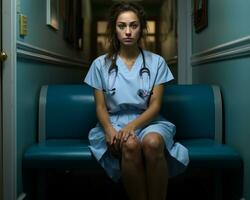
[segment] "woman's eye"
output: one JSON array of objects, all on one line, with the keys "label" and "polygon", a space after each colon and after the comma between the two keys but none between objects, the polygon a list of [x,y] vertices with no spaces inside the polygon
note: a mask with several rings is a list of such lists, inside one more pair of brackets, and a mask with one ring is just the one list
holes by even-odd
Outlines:
[{"label": "woman's eye", "polygon": [[135,29],[139,26],[137,24],[133,24],[132,27],[134,29]]},{"label": "woman's eye", "polygon": [[118,26],[120,29],[124,29],[125,27],[125,26],[121,24],[122,25],[118,25]]}]

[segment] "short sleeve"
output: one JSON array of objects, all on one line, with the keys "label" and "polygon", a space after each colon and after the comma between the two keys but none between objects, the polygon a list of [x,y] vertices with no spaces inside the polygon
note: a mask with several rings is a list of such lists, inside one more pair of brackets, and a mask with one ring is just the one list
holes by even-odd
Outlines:
[{"label": "short sleeve", "polygon": [[96,59],[91,65],[89,70],[84,80],[84,82],[91,86],[92,87],[96,88],[97,89],[102,90],[103,88],[102,84],[102,80],[100,70],[98,67],[98,63]]},{"label": "short sleeve", "polygon": [[155,85],[159,85],[160,84],[165,83],[173,79],[174,79],[174,78],[166,62],[165,62],[164,58],[160,57],[158,66],[158,70],[156,76]]}]

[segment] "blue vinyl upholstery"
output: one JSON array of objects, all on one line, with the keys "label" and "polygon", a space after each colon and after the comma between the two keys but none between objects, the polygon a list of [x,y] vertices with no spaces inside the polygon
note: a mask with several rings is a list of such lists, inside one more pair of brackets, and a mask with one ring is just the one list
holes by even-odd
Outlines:
[{"label": "blue vinyl upholstery", "polygon": [[[39,111],[39,142],[33,145],[26,150],[23,157],[23,165],[27,168],[60,168],[64,169],[77,168],[89,170],[100,167],[93,157],[88,147],[87,135],[90,129],[95,126],[97,121],[96,117],[95,106],[92,89],[86,85],[50,85],[48,86],[43,86],[40,94]],[[218,87],[207,85],[168,85],[166,88],[161,113],[170,121],[176,125],[177,131],[175,140],[178,140],[189,149],[190,159],[190,167],[223,168],[238,168],[242,166],[242,159],[235,149],[225,144],[221,144],[222,127],[221,97]]]},{"label": "blue vinyl upholstery", "polygon": [[215,111],[213,91],[212,87],[207,85],[171,85],[166,88],[164,98],[162,109],[162,113],[167,119],[175,124],[177,133],[176,135],[176,139],[204,138],[208,138],[213,139],[215,136]]},{"label": "blue vinyl upholstery", "polygon": [[47,88],[47,95],[45,104],[45,114],[43,119],[41,119],[45,121],[44,128],[45,126],[45,134],[46,140],[51,139],[87,139],[87,136],[90,129],[96,125],[95,105],[92,88],[76,85],[64,85],[60,86],[56,85],[52,85]]}]

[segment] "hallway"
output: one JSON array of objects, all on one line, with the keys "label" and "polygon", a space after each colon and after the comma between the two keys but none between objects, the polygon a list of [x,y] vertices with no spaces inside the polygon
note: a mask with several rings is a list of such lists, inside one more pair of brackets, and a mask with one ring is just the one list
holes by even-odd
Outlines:
[{"label": "hallway", "polygon": [[[3,195],[3,200],[25,200],[25,193],[23,189],[23,168],[22,163],[23,155],[27,148],[38,142],[39,123],[38,125],[39,110],[38,106],[40,90],[43,85],[58,84],[82,84],[85,76],[93,59],[105,52],[107,45],[105,41],[106,14],[113,0],[35,0],[1,0],[1,25],[3,29],[1,33],[1,51],[7,52],[9,58],[2,63],[1,71],[2,89],[2,125],[1,158],[3,169],[1,178],[3,183]],[[250,113],[249,103],[250,99],[249,87],[250,83],[250,27],[248,22],[250,6],[250,1],[246,0],[217,0],[144,0],[139,2],[145,7],[149,29],[145,42],[145,48],[163,56],[176,79],[170,84],[201,84],[216,85],[220,87],[223,101],[223,143],[236,149],[240,154],[244,163],[244,179],[242,200],[250,200],[250,151],[249,147],[250,135],[249,121]],[[214,186],[209,175],[181,179],[171,180],[169,187],[169,198],[174,199],[188,197],[195,199],[213,200],[211,189]],[[81,174],[68,174],[58,171],[47,175],[51,178],[47,188],[53,199],[60,192],[66,199],[78,190],[81,196],[84,192],[95,193],[87,182],[82,185],[90,190],[81,190]],[[229,182],[226,176],[221,187],[226,187]],[[118,187],[117,195],[123,195],[123,190]],[[97,188],[104,192],[104,188]],[[231,190],[227,189],[229,195]]]}]

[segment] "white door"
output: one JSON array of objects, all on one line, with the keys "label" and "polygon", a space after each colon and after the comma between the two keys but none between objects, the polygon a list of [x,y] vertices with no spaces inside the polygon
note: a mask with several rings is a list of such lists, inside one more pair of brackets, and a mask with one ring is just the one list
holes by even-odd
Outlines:
[{"label": "white door", "polygon": [[[4,199],[3,198],[3,142],[2,144],[3,139],[2,122],[2,65],[3,55],[1,55],[0,62],[0,200]],[[1,54],[2,54],[2,0],[0,0],[0,50]]]},{"label": "white door", "polygon": [[[0,119],[1,127],[0,132],[1,136],[0,143],[0,163],[1,161],[0,170],[0,177],[1,183],[0,188],[0,193],[1,195],[0,200],[17,200],[16,189],[16,123],[16,105],[15,101],[16,97],[16,76],[15,78],[16,70],[16,0],[0,0],[0,18],[1,16],[0,25],[0,37],[1,44],[0,55],[1,62],[0,75],[0,102],[0,113],[1,121]],[[3,54],[5,51],[8,56],[7,60]]]}]

